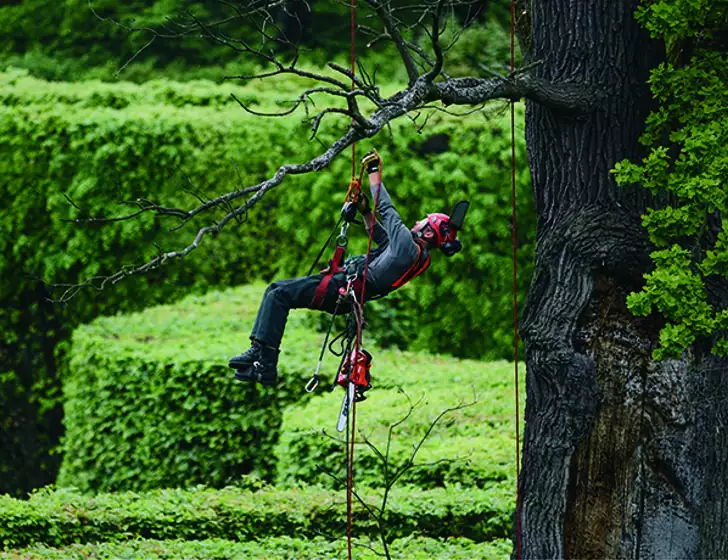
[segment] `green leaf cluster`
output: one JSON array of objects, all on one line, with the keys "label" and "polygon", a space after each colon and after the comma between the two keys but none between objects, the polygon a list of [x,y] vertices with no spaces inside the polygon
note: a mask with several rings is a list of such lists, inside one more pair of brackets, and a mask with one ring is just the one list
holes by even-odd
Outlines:
[{"label": "green leaf cluster", "polygon": [[650,86],[659,106],[648,118],[646,131],[641,140],[651,150],[640,163],[623,161],[614,168],[619,184],[640,184],[669,204],[649,209],[642,219],[656,250],[651,254],[655,269],[645,276],[646,283],[642,291],[629,297],[628,304],[635,314],[643,316],[658,311],[667,322],[660,335],[660,347],[654,352],[657,358],[676,356],[699,339],[712,340],[713,352],[724,354],[728,348],[725,331],[728,319],[724,301],[709,297],[711,283],[718,287],[728,281],[728,246],[726,217],[728,213],[728,58],[722,39],[728,27],[725,16],[728,3],[724,0],[647,1],[638,12],[638,16],[654,37],[664,41],[668,50],[668,60],[651,73]]},{"label": "green leaf cluster", "polygon": [[[199,488],[187,490],[173,489],[139,493],[131,492],[86,496],[71,490],[44,490],[23,501],[0,495],[0,549],[9,550],[40,544],[53,547],[67,545],[111,541],[128,541],[137,538],[160,540],[191,540],[222,539],[246,542],[262,537],[287,537],[294,535],[300,539],[312,539],[318,536],[343,534],[346,526],[346,507],[339,493],[317,488],[282,490],[266,488],[253,492],[233,487],[217,490]],[[426,490],[404,487],[390,492],[386,522],[390,538],[401,538],[415,534],[438,539],[461,537],[477,542],[508,538],[510,528],[510,511],[513,505],[510,488],[503,485],[486,490],[457,488]],[[356,502],[353,508],[353,525],[357,537],[372,539],[378,537],[378,526],[361,505]],[[375,505],[381,500],[381,493],[361,487],[359,493],[368,504]]]}]

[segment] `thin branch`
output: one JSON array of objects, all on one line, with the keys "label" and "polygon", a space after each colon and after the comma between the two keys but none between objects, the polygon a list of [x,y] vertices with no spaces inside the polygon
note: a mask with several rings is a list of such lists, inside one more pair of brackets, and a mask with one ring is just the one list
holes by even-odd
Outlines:
[{"label": "thin branch", "polygon": [[366,0],[369,5],[375,10],[396,47],[399,53],[408,75],[410,87],[419,79],[419,74],[406,44],[390,11],[389,2],[376,0]]},{"label": "thin branch", "polygon": [[444,0],[439,0],[436,8],[433,14],[433,30],[430,36],[435,54],[435,62],[431,70],[424,75],[423,77],[426,81],[431,82],[439,75],[443,67],[443,51],[439,43],[440,31],[440,22],[441,12]]},{"label": "thin branch", "polygon": [[[357,500],[378,523],[380,520],[379,514],[368,504],[366,502],[356,490],[352,487],[352,493]],[[333,479],[340,484],[345,485],[347,484],[347,481],[342,478],[326,468],[318,464],[316,466],[317,469]]]}]

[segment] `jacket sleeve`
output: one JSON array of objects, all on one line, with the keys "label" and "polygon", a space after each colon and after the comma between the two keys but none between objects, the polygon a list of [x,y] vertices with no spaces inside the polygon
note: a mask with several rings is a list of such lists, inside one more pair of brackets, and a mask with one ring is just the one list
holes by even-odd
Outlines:
[{"label": "jacket sleeve", "polygon": [[[404,223],[394,207],[388,192],[383,183],[377,184],[376,183],[371,186],[371,192],[372,200],[377,200],[377,191],[379,188],[379,200],[376,209],[381,218],[383,232],[388,238],[388,242],[391,246],[390,249],[397,255],[410,257],[418,255],[417,248],[410,231]],[[375,228],[375,236],[377,233]]]},{"label": "jacket sleeve", "polygon": [[389,238],[385,230],[379,221],[375,220],[374,225],[374,230],[372,236],[373,241],[381,248],[385,248],[389,243]]}]

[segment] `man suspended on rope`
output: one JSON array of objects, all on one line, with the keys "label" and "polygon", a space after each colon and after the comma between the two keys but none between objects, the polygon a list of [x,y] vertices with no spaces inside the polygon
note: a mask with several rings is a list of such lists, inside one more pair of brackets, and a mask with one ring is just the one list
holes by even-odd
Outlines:
[{"label": "man suspended on rope", "polygon": [[[461,227],[467,205],[456,223],[445,214],[435,213],[418,222],[410,229],[405,225],[393,205],[391,198],[381,181],[381,160],[376,152],[371,152],[361,159],[367,170],[372,198],[378,201],[376,208],[382,223],[377,221],[366,196],[362,192],[356,201],[356,208],[362,216],[367,232],[374,228],[372,238],[378,247],[370,251],[366,277],[365,300],[382,297],[403,285],[426,270],[430,263],[430,252],[438,247],[448,256],[452,256],[462,248],[456,234]],[[277,378],[277,359],[289,311],[298,308],[318,309],[331,314],[342,314],[352,307],[336,303],[341,296],[340,292],[356,274],[357,287],[354,291],[358,299],[363,281],[366,254],[349,259],[343,269],[335,264],[321,273],[272,283],[266,290],[250,337],[252,346],[243,353],[230,359],[229,366],[237,370],[234,377],[239,380],[259,382],[264,385],[275,385]]]}]

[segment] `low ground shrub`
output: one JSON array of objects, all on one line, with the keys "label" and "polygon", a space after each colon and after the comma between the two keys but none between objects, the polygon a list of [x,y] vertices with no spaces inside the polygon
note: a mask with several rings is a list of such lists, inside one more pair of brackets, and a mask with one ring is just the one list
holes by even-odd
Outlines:
[{"label": "low ground shrub", "polygon": [[[42,544],[52,547],[106,541],[125,541],[137,538],[162,540],[169,539],[189,540],[224,539],[244,542],[260,538],[292,535],[304,539],[325,535],[344,535],[346,527],[345,504],[340,494],[316,488],[287,490],[265,489],[254,492],[233,488],[219,490],[163,490],[141,494],[129,493],[101,494],[91,497],[65,490],[38,492],[25,502],[0,495],[0,547],[7,550]],[[410,488],[393,490],[388,502],[386,521],[389,538],[404,538],[415,534],[438,539],[461,537],[480,542],[508,538],[512,501],[512,487],[498,484],[485,490],[452,488],[426,491]],[[377,525],[360,504],[355,504],[353,525],[356,537],[377,538]],[[368,503],[377,504],[380,499],[376,492],[359,488],[359,492]]]},{"label": "low ground shrub", "polygon": [[[197,541],[166,540],[162,541],[143,539],[130,541],[84,544],[53,548],[42,545],[0,554],[0,560],[65,560],[70,557],[87,559],[134,558],[174,560],[190,559],[221,560],[247,560],[253,558],[264,558],[268,560],[299,560],[303,558],[321,560],[339,560],[347,555],[347,542],[342,539],[333,541],[318,537],[307,539],[284,537],[275,537],[246,542],[237,542],[220,539],[209,539]],[[472,560],[477,558],[491,560],[508,560],[512,548],[511,542],[504,539],[478,543],[465,538],[434,539],[423,537],[412,537],[394,540],[389,549],[393,557],[410,560]],[[373,560],[381,558],[381,544],[376,541],[357,539],[355,543],[355,555],[358,560]]]}]

